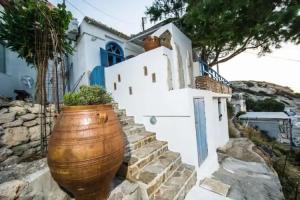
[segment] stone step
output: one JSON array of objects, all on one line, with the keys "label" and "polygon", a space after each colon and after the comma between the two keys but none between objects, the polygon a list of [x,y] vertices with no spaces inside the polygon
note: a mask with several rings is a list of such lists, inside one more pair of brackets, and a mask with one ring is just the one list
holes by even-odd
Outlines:
[{"label": "stone step", "polygon": [[136,124],[132,125],[126,125],[122,127],[123,133],[127,136],[128,136],[138,133],[145,131],[145,126],[142,124]]},{"label": "stone step", "polygon": [[130,125],[134,125],[135,124],[134,119],[134,117],[130,116],[123,116],[125,117],[120,117],[119,120],[120,120],[120,124],[123,126]]},{"label": "stone step", "polygon": [[118,106],[119,108],[118,103],[114,102],[113,102],[111,104],[114,110],[118,110]]},{"label": "stone step", "polygon": [[167,143],[168,142],[155,140],[145,145],[138,149],[133,151],[126,154],[125,155],[123,163],[118,173],[118,176],[129,178],[133,177],[141,169],[150,162],[159,156],[163,153],[168,150],[168,146]]},{"label": "stone step", "polygon": [[119,109],[114,111],[116,112],[116,113],[119,118],[121,117],[125,117],[126,115],[126,110],[124,109]]},{"label": "stone step", "polygon": [[176,170],[180,167],[181,163],[181,157],[179,153],[168,151],[164,152],[164,153],[148,164],[135,175],[133,176],[131,180],[138,182],[140,184],[146,189],[149,196],[154,195],[154,194],[160,187],[174,172]]},{"label": "stone step", "polygon": [[138,132],[138,133],[127,136],[126,134],[124,137],[125,147],[125,151],[128,155],[128,153],[138,149],[147,144],[155,140],[156,140],[156,134],[152,132],[144,131],[142,132]]},{"label": "stone step", "polygon": [[189,165],[185,164],[182,164],[170,177],[166,182],[162,184],[155,194],[150,196],[150,200],[184,200],[187,194],[196,183],[197,179],[196,171],[195,170],[194,166]]}]

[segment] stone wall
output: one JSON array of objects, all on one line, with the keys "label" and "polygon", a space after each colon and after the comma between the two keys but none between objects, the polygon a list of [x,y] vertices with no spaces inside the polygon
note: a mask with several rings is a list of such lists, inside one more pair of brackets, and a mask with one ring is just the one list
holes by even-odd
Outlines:
[{"label": "stone wall", "polygon": [[197,89],[207,90],[212,91],[217,93],[230,94],[232,93],[232,89],[228,86],[221,83],[213,79],[208,76],[198,76],[197,78],[196,76],[195,84]]},{"label": "stone wall", "polygon": [[[0,167],[3,167],[14,164],[27,159],[33,156],[38,154],[40,151],[41,123],[41,106],[38,104],[34,104],[22,101],[12,101],[0,105]],[[55,109],[54,104],[46,107],[46,129],[47,135],[50,135],[51,129],[53,126],[53,118]]]}]

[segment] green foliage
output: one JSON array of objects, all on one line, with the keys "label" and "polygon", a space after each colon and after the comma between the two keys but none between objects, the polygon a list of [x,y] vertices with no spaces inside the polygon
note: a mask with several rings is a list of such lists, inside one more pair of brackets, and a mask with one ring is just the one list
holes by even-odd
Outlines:
[{"label": "green foliage", "polygon": [[111,103],[112,101],[112,97],[102,88],[98,86],[81,86],[79,91],[78,92],[70,93],[66,93],[64,96],[64,104],[68,106],[85,105],[93,105]]},{"label": "green foliage", "polygon": [[183,8],[185,4],[184,0],[170,0],[172,1],[166,0],[154,0],[152,6],[146,8],[146,12],[144,12],[148,15],[150,15],[150,21],[154,22],[160,20],[164,17],[173,18],[178,18],[182,16],[184,10]]},{"label": "green foliage", "polygon": [[285,106],[283,103],[279,102],[276,100],[272,98],[268,98],[263,100],[253,101],[255,100],[249,98],[247,99],[246,100],[246,106],[248,111],[263,112],[283,112],[285,107]]},{"label": "green foliage", "polygon": [[244,83],[248,86],[247,87],[251,88],[249,87],[254,87],[255,86],[254,83],[248,81]]},{"label": "green foliage", "polygon": [[45,84],[45,79],[49,60],[59,61],[59,56],[62,60],[62,56],[66,53],[72,53],[73,48],[67,39],[66,30],[73,15],[68,11],[66,11],[65,6],[61,5],[54,7],[44,0],[10,0],[6,5],[3,12],[0,12],[1,17],[0,24],[0,41],[5,41],[5,46],[18,53],[18,57],[25,59],[27,63],[32,65],[37,68],[36,95],[36,99],[38,103],[42,104],[46,102],[47,98]]},{"label": "green foliage", "polygon": [[[200,55],[202,60],[206,62],[211,66],[215,65],[218,63],[225,62],[248,49],[258,49],[261,55],[270,51],[270,46],[280,47],[281,42],[287,40],[293,41],[299,43],[300,33],[299,34],[300,17],[298,13],[300,9],[299,0],[283,0],[269,1],[253,0],[249,1],[233,0],[228,1],[220,0],[186,0],[179,5],[186,7],[184,15],[173,20],[179,21],[182,31],[191,38],[194,47]],[[173,0],[156,0],[150,8],[147,8],[146,14],[150,15],[152,21],[156,21],[164,17],[176,17],[176,15],[169,16],[169,9],[161,9],[161,7],[166,7],[170,8],[175,7],[177,1]]]},{"label": "green foliage", "polygon": [[[69,23],[72,18],[72,14],[68,11],[66,11],[64,5],[59,5],[56,7],[51,7],[46,1],[26,0],[10,0],[8,6],[5,7],[4,12],[1,12],[0,29],[0,40],[5,41],[7,47],[19,54],[19,57],[23,58],[30,64],[39,63],[38,56],[42,48],[47,49],[47,59],[54,59],[54,53],[71,53],[72,49],[70,44],[67,39],[66,33]],[[54,34],[58,37],[57,41],[53,41]],[[45,37],[44,40],[40,40],[40,37]]]},{"label": "green foliage", "polygon": [[239,111],[236,115],[237,118],[242,115],[247,113],[243,111]]}]

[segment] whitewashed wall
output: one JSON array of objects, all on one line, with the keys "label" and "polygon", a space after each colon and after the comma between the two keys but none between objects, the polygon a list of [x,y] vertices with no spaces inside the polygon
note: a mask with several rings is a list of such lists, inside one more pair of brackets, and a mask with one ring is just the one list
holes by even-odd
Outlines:
[{"label": "whitewashed wall", "polygon": [[26,89],[21,82],[21,77],[25,75],[31,76],[34,80],[35,82],[36,78],[36,73],[35,69],[30,66],[28,66],[26,62],[22,59],[18,58],[18,54],[6,48],[5,51],[5,59],[6,71],[7,72],[3,73],[0,72],[0,95],[14,98],[16,95],[13,90],[25,90],[33,96],[35,91],[33,87],[33,89]]},{"label": "whitewashed wall", "polygon": [[[217,102],[214,102],[214,98],[220,96],[225,107],[226,107],[225,98],[229,97],[221,94],[216,94],[209,91],[199,90],[189,88],[169,90],[168,81],[168,61],[173,66],[173,51],[164,47],[160,47],[137,56],[133,58],[105,69],[106,83],[107,90],[112,93],[113,98],[119,103],[120,108],[126,108],[128,115],[134,116],[137,123],[143,123],[149,131],[157,132],[157,139],[168,141],[170,149],[181,153],[183,162],[198,166],[198,162],[196,136],[194,112],[193,102],[193,98],[204,98],[205,104],[207,125],[208,157],[199,169],[198,177],[201,178],[210,174],[218,168],[216,148],[227,142],[228,138],[227,120],[225,117],[220,122],[218,116],[218,109]],[[156,116],[157,122],[154,126],[149,122],[152,116]],[[152,75],[154,72],[156,76],[156,82],[152,82]],[[144,67],[147,67],[148,76],[144,76]],[[129,87],[132,87],[132,95],[129,94]],[[118,75],[122,77],[118,83]],[[114,82],[117,86],[116,91],[114,88]]]},{"label": "whitewashed wall", "polygon": [[[153,36],[157,36],[158,37],[167,30],[172,34],[171,43],[173,50],[172,58],[174,63],[172,66],[174,85],[174,89],[180,88],[191,87],[194,85],[193,76],[193,72],[192,49],[192,43],[190,39],[185,35],[172,23],[171,23],[162,27],[152,34]],[[182,73],[183,77],[179,77]],[[182,79],[183,83],[180,83]]]},{"label": "whitewashed wall", "polygon": [[106,44],[113,41],[120,45],[122,47],[124,54],[124,58],[130,55],[134,55],[134,56],[143,52],[142,48],[132,43],[128,43],[125,39],[111,33],[93,25],[88,24],[84,19],[80,26],[80,36],[77,41],[74,54],[71,58],[73,65],[70,75],[70,83],[71,89],[85,71],[86,73],[79,85],[85,84],[89,84],[89,73],[97,66],[101,65],[100,54],[100,48],[105,49]]}]

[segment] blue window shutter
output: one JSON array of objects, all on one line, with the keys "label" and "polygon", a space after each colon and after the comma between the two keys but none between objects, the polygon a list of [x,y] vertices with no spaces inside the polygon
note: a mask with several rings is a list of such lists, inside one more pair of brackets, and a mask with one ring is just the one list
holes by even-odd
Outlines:
[{"label": "blue window shutter", "polygon": [[108,67],[108,54],[106,50],[102,48],[100,48],[100,57],[101,61],[100,59],[101,66]]},{"label": "blue window shutter", "polygon": [[105,73],[104,75],[105,71],[104,68],[106,67],[102,66],[96,66],[93,70],[90,75],[90,85],[98,85],[102,87],[103,88],[105,88]]}]

